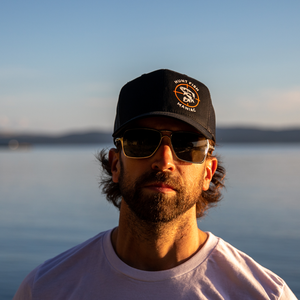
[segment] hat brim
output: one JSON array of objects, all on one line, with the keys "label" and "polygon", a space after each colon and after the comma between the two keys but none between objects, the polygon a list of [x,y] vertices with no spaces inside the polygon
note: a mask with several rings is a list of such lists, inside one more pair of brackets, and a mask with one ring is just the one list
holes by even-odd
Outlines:
[{"label": "hat brim", "polygon": [[150,117],[161,116],[168,117],[182,121],[192,126],[207,138],[207,139],[215,141],[215,137],[208,131],[197,122],[190,118],[186,116],[177,114],[176,113],[159,111],[152,111],[154,112],[150,112],[143,114],[131,119],[122,125],[118,130],[113,133],[113,138],[120,136],[124,130],[128,128],[132,122],[136,121],[143,118]]}]

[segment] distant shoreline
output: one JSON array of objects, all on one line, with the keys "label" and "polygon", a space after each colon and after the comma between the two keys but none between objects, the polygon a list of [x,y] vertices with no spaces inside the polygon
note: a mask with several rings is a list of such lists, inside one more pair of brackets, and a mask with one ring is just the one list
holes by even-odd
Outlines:
[{"label": "distant shoreline", "polygon": [[[13,135],[5,134],[0,132],[0,147],[8,147],[12,149],[15,149],[19,147],[29,147],[35,145],[72,145],[97,144],[112,143],[112,135],[110,132],[98,131],[89,131],[82,133],[73,133],[61,135],[31,134],[11,134]],[[264,144],[287,143],[300,143],[300,128],[295,129],[275,130],[268,130],[253,128],[231,127],[233,128],[216,128],[217,144],[230,143],[241,143],[245,144],[256,143]]]}]

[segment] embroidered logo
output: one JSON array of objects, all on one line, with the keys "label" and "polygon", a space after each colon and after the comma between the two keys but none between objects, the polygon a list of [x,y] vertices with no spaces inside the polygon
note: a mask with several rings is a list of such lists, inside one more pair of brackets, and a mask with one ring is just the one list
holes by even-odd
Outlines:
[{"label": "embroidered logo", "polygon": [[[197,92],[198,88],[196,86],[192,86],[192,83],[188,82],[190,83],[181,83],[176,86],[174,92],[176,97],[179,101],[182,104],[186,107],[190,109],[187,110],[195,111],[195,107],[197,107],[200,101],[199,96]],[[175,81],[176,84],[179,81]]]}]

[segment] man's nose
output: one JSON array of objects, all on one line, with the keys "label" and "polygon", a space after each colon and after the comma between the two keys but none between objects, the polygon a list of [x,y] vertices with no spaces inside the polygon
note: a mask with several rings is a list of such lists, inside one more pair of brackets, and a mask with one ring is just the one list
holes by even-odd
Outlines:
[{"label": "man's nose", "polygon": [[159,147],[153,157],[154,160],[152,164],[152,168],[156,170],[163,171],[173,171],[176,169],[174,159],[174,154],[172,149],[171,142],[170,138],[168,136],[164,136]]}]

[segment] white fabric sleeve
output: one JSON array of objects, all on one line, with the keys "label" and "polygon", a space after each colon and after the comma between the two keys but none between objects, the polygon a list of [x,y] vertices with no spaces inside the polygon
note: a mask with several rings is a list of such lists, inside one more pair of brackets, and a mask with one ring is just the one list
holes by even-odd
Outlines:
[{"label": "white fabric sleeve", "polygon": [[286,283],[283,288],[282,293],[279,299],[280,300],[297,300],[296,296],[293,293],[290,289]]}]

